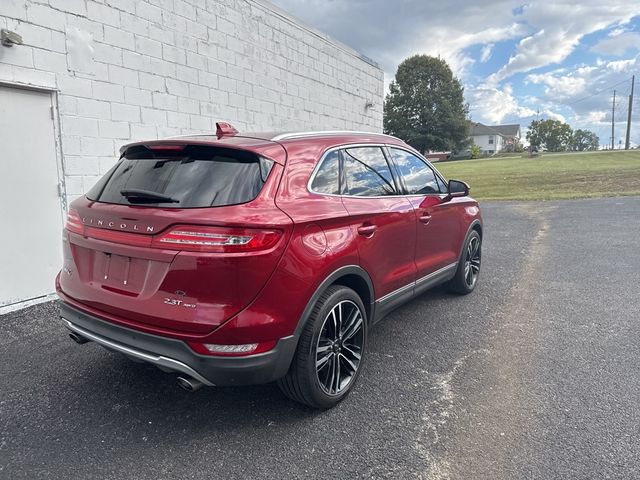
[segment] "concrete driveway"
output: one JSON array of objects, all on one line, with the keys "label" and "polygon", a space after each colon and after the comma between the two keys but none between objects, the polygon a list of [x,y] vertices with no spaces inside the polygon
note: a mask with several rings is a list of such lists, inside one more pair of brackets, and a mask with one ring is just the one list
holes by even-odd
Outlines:
[{"label": "concrete driveway", "polygon": [[172,377],[150,366],[132,363],[93,344],[78,346],[69,340],[50,303],[0,317],[0,478],[271,479],[297,478],[490,479],[539,478],[636,478],[640,476],[640,197],[536,203],[484,203],[486,229],[480,285],[471,296],[457,298],[437,288],[393,313],[373,330],[366,368],[354,393],[334,410],[314,412],[285,399],[275,386],[209,389],[190,394],[179,389]]}]

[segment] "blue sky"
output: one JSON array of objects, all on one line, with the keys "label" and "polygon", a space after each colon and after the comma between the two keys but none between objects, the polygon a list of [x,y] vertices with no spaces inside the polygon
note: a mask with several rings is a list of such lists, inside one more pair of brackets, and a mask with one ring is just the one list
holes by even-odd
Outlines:
[{"label": "blue sky", "polygon": [[574,128],[590,129],[599,135],[601,144],[609,144],[611,135],[611,112],[613,89],[617,91],[615,144],[624,140],[631,76],[637,74],[631,138],[633,144],[640,144],[640,7],[640,0],[529,1],[487,0],[480,2],[449,0],[442,2],[413,0],[274,0],[275,4],[297,17],[377,61],[384,70],[387,83],[393,78],[398,64],[408,56],[419,53],[443,56],[463,84],[472,119],[488,124],[520,123],[525,129],[536,116],[566,121]]}]

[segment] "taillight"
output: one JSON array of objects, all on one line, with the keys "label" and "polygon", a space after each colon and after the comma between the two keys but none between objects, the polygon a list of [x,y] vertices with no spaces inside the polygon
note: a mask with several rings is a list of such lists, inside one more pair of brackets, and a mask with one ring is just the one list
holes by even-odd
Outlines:
[{"label": "taillight", "polygon": [[74,233],[83,234],[84,226],[78,213],[75,209],[69,209],[67,216],[67,221],[65,227],[67,230]]},{"label": "taillight", "polygon": [[271,230],[236,228],[189,226],[177,226],[172,228],[166,233],[154,237],[152,244],[154,248],[172,249],[185,251],[208,252],[227,253],[252,251],[269,249],[276,244],[281,235],[279,230]]},{"label": "taillight", "polygon": [[184,145],[151,145],[147,146],[148,149],[154,151],[182,151],[186,148],[185,147]]}]

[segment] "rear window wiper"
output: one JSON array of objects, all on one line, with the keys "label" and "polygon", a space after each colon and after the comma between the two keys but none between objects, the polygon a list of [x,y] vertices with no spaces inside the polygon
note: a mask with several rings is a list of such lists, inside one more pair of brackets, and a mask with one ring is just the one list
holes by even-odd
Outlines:
[{"label": "rear window wiper", "polygon": [[125,197],[132,203],[152,203],[156,202],[161,203],[179,203],[180,201],[176,199],[166,195],[160,193],[139,189],[124,189],[120,191],[121,195]]}]

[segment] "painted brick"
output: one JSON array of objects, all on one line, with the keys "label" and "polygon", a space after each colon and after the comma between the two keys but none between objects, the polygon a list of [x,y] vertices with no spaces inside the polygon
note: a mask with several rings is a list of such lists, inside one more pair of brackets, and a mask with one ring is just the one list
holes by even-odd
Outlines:
[{"label": "painted brick", "polygon": [[99,133],[94,136],[99,136],[105,138],[124,139],[128,139],[130,136],[130,127],[128,122],[119,122],[107,120],[98,120],[98,131]]},{"label": "painted brick", "polygon": [[49,0],[49,5],[55,9],[74,14],[79,15],[86,16],[87,12],[87,9],[85,0]]},{"label": "painted brick", "polygon": [[162,58],[167,61],[175,63],[186,64],[186,53],[185,51],[169,45],[163,44],[162,47]]},{"label": "painted brick", "polygon": [[123,63],[127,68],[132,69],[139,71],[146,72],[152,72],[151,63],[151,57],[135,52],[124,50],[123,53]]},{"label": "painted brick", "polygon": [[112,104],[106,101],[94,100],[95,99],[78,98],[78,110],[81,115],[92,118],[103,119],[109,119],[111,115],[111,110]]},{"label": "painted brick", "polygon": [[162,58],[162,44],[158,41],[150,39],[137,35],[135,37],[135,50],[140,53],[158,58]]},{"label": "painted brick", "polygon": [[136,14],[136,2],[129,0],[108,0],[108,4],[112,7],[126,12],[132,14]]},{"label": "painted brick", "polygon": [[122,49],[114,46],[103,43],[97,42],[93,43],[94,52],[94,56],[95,60],[103,63],[116,65],[118,66],[122,66]]},{"label": "painted brick", "polygon": [[[63,163],[66,176],[83,175],[96,175],[100,174],[99,161],[97,157],[81,156],[66,154],[65,153]],[[63,148],[66,148],[64,141],[63,142]]]},{"label": "painted brick", "polygon": [[[347,48],[338,45],[301,25],[281,12],[273,12],[267,3],[247,0],[0,0],[0,26],[14,29],[25,38],[25,45],[19,49],[4,49],[0,58],[0,80],[57,89],[64,167],[68,185],[68,200],[75,198],[88,188],[115,163],[116,149],[132,140],[150,139],[168,135],[213,131],[215,121],[228,120],[242,130],[351,128],[361,130],[381,130],[382,124],[383,71]],[[375,107],[365,111],[364,103],[374,101]]]},{"label": "painted brick", "polygon": [[27,3],[23,0],[3,0],[0,4],[0,16],[5,16],[11,18],[23,20],[27,20]]},{"label": "painted brick", "polygon": [[131,105],[114,103],[111,106],[111,119],[117,121],[121,121],[140,122],[140,107]]},{"label": "painted brick", "polygon": [[104,156],[115,155],[114,144],[112,139],[105,138],[83,137],[81,139],[81,153],[89,155],[91,154],[95,155]]},{"label": "painted brick", "polygon": [[139,72],[139,82],[142,89],[154,91],[165,91],[165,79],[158,75]]},{"label": "painted brick", "polygon": [[115,84],[107,82],[97,81],[93,81],[92,88],[94,97],[100,100],[112,101],[115,102],[124,102],[124,88],[120,85]]},{"label": "painted brick", "polygon": [[133,87],[125,87],[124,89],[125,103],[130,105],[147,106],[152,106],[152,99],[151,92],[147,90],[144,90]]},{"label": "painted brick", "polygon": [[147,140],[154,139],[158,138],[157,127],[153,125],[131,124],[131,140]]},{"label": "painted brick", "polygon": [[139,85],[138,72],[134,70],[113,65],[108,65],[108,73],[109,81],[116,84],[127,86],[131,86],[138,87]]},{"label": "painted brick", "polygon": [[178,99],[175,95],[165,93],[157,92],[152,92],[152,104],[155,109],[166,110],[170,110],[174,111],[177,109]]},{"label": "painted brick", "polygon": [[0,59],[4,63],[21,67],[32,68],[34,67],[33,48],[26,46],[21,46],[23,47],[2,48]]},{"label": "painted brick", "polygon": [[65,116],[61,118],[61,125],[62,133],[66,135],[83,137],[84,136],[96,137],[99,136],[98,124],[98,120],[94,119],[75,116]]},{"label": "painted brick", "polygon": [[32,2],[27,2],[27,20],[31,23],[60,31],[64,31],[66,23],[65,14],[46,5],[43,5]]},{"label": "painted brick", "polygon": [[87,1],[87,17],[92,20],[115,27],[120,27],[120,12],[109,6],[91,1]]},{"label": "painted brick", "polygon": [[131,50],[135,50],[135,46],[134,35],[130,32],[126,32],[121,29],[106,25],[104,27],[104,36],[105,42],[111,45],[124,48]]},{"label": "painted brick", "polygon": [[65,178],[65,189],[67,194],[78,195],[84,193],[83,182],[83,176],[77,175],[70,175]]}]

